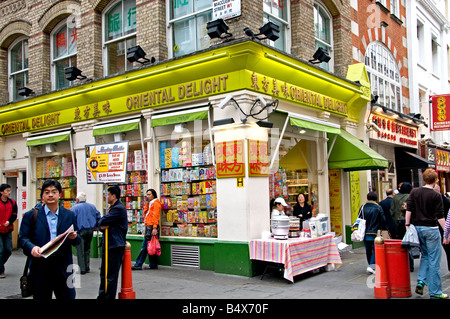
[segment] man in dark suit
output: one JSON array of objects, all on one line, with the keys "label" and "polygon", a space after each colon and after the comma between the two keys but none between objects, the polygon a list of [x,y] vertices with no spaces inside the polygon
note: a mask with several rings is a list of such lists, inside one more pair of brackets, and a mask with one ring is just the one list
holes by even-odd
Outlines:
[{"label": "man in dark suit", "polygon": [[[30,274],[34,287],[33,299],[52,299],[52,292],[57,299],[75,299],[75,289],[69,278],[73,273],[71,265],[73,264],[72,251],[72,246],[76,246],[79,241],[76,231],[77,229],[76,217],[71,211],[59,206],[59,201],[62,188],[59,182],[54,180],[46,180],[43,185],[41,191],[41,199],[43,204],[38,210],[35,222],[33,219],[33,209],[24,215],[21,223],[18,242],[20,247],[22,247],[24,254],[31,257]],[[60,234],[64,233],[73,224],[75,232],[70,233],[62,245],[56,252],[46,258],[41,255],[41,247]]]},{"label": "man in dark suit", "polygon": [[[116,186],[108,187],[107,201],[110,206],[106,214],[99,221],[99,226],[102,231],[108,228],[108,246],[106,249],[105,246],[105,238],[103,238],[102,245],[102,259],[100,275],[100,285],[98,299],[115,299],[116,295],[119,273],[126,245],[126,237],[128,226],[127,210],[120,200],[120,189]],[[105,286],[105,265],[107,263],[107,283]],[[108,261],[105,257],[105,249],[108,251]],[[104,237],[106,237],[106,232],[104,232]]]}]

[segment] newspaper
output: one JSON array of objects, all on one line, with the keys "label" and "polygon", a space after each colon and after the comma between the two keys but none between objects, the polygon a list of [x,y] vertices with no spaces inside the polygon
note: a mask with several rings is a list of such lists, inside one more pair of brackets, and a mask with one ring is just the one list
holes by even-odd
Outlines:
[{"label": "newspaper", "polygon": [[74,231],[74,228],[72,224],[65,232],[59,235],[49,242],[43,246],[41,247],[41,251],[40,253],[42,257],[46,258],[53,254],[56,250],[57,251],[64,242],[69,234]]}]

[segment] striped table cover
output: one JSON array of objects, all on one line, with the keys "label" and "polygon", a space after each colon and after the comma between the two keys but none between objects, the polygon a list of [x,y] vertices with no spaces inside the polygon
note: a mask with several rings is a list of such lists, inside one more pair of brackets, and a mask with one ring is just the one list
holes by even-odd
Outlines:
[{"label": "striped table cover", "polygon": [[271,239],[267,240],[258,239],[250,241],[249,245],[250,253],[250,259],[260,260],[270,262],[285,264],[284,278],[293,282],[293,277],[300,274],[331,264],[342,264],[340,256],[332,235],[325,235],[317,238],[305,238],[282,240]]}]

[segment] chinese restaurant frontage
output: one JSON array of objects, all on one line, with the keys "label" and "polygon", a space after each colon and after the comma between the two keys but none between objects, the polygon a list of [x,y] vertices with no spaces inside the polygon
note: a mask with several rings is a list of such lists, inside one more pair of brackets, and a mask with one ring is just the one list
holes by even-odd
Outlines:
[{"label": "chinese restaurant frontage", "polygon": [[[104,196],[105,185],[119,184],[129,220],[128,240],[131,244],[132,261],[136,258],[142,245],[144,196],[148,188],[156,189],[162,205],[160,224],[160,241],[163,249],[158,262],[163,265],[189,267],[236,275],[254,276],[258,268],[249,256],[249,242],[270,229],[270,200],[282,196],[293,208],[299,193],[304,194],[314,213],[328,216],[328,229],[345,237],[345,226],[350,224],[365,196],[370,175],[367,170],[386,169],[388,161],[363,142],[366,137],[364,120],[370,98],[370,86],[364,64],[349,65],[347,78],[342,78],[253,40],[236,40],[184,57],[160,62],[115,76],[88,82],[0,107],[1,137],[0,149],[5,159],[0,169],[4,172],[17,172],[20,197],[20,216],[35,205],[39,199],[40,187],[46,178],[58,179],[63,187],[61,204],[68,209],[74,205],[77,192],[84,191],[101,212],[107,211]],[[118,159],[112,171],[97,164],[110,150]],[[97,236],[91,244],[96,254]]]}]

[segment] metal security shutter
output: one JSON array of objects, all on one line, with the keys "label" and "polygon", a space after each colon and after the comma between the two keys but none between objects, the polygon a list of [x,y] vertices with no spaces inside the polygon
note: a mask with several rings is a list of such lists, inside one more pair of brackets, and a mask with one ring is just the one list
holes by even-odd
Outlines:
[{"label": "metal security shutter", "polygon": [[177,266],[195,268],[200,269],[200,253],[199,246],[189,246],[175,245],[171,245],[171,266]]}]

